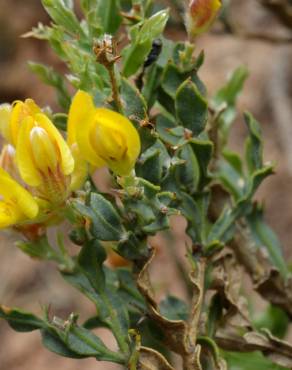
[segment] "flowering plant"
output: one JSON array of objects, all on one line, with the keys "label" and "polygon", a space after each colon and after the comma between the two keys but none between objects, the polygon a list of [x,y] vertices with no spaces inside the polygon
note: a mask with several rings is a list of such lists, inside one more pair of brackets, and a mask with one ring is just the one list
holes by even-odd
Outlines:
[{"label": "flowering plant", "polygon": [[[0,306],[0,316],[19,332],[41,330],[43,345],[59,355],[78,359],[92,357],[100,361],[110,361],[129,369],[187,370],[210,369],[286,369],[292,367],[292,346],[282,339],[292,316],[292,279],[276,236],[263,219],[263,206],[254,201],[254,195],[264,179],[273,173],[273,164],[264,163],[260,125],[249,112],[243,116],[248,130],[243,157],[228,148],[229,133],[236,116],[236,101],[247,75],[245,67],[239,67],[221,89],[209,99],[199,75],[205,56],[196,49],[196,38],[209,29],[221,8],[220,0],[193,0],[185,5],[185,21],[188,38],[186,42],[174,42],[163,35],[169,16],[169,9],[157,10],[152,0],[81,0],[82,20],[74,13],[74,2],[70,0],[41,0],[52,21],[50,26],[39,25],[26,35],[46,40],[69,69],[65,77],[48,66],[31,62],[30,67],[42,80],[56,89],[61,112],[56,113],[40,107],[31,99],[0,105],[0,132],[5,142],[0,159],[0,228],[11,230],[19,235],[18,247],[31,257],[54,261],[64,280],[91,301],[95,311],[94,316],[81,323],[76,312],[65,318],[57,317],[46,307],[42,318],[20,309]],[[185,301],[169,294],[159,301],[155,295],[150,267],[159,248],[152,245],[150,237],[162,232],[167,241],[172,234],[170,219],[181,217],[186,221],[186,243],[184,260],[177,249],[166,248],[177,267],[177,276],[185,285]],[[242,277],[244,269],[254,288],[270,304],[257,320],[249,308],[252,304],[245,292]],[[61,235],[55,243],[46,235],[52,226],[59,227],[64,220],[70,223],[70,240],[80,248],[76,254],[65,246]],[[112,185],[104,193],[96,184],[94,175],[99,168],[106,168]],[[105,327],[111,331],[116,341],[116,349],[110,349],[92,329]],[[72,99],[69,92],[72,87],[76,90]],[[122,36],[129,41],[119,45]]]}]

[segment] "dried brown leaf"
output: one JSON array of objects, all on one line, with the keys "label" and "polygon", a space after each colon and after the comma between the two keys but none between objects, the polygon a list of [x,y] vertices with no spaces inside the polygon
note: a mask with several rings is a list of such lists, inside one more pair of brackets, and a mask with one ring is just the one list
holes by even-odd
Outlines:
[{"label": "dried brown leaf", "polygon": [[148,270],[151,263],[155,255],[154,249],[148,261],[144,265],[139,274],[137,280],[137,285],[140,292],[146,300],[148,307],[148,314],[155,323],[160,327],[164,334],[165,342],[168,348],[174,352],[179,354],[184,355],[188,353],[187,344],[187,325],[184,321],[180,320],[170,320],[162,316],[159,311],[157,303],[156,303],[151,284]]},{"label": "dried brown leaf", "polygon": [[268,330],[263,330],[261,333],[253,331],[251,331],[241,336],[225,331],[221,331],[217,333],[216,341],[221,348],[228,350],[242,352],[260,351],[268,358],[273,362],[281,366],[292,368],[292,344],[274,337]]},{"label": "dried brown leaf", "polygon": [[139,352],[139,354],[140,352],[138,366],[139,364],[139,369],[144,370],[175,370],[162,355],[158,352],[150,348],[145,347],[141,347]]},{"label": "dried brown leaf", "polygon": [[251,327],[249,316],[247,301],[241,294],[242,280],[242,269],[238,264],[232,251],[226,248],[218,254],[214,260],[213,279],[212,288],[218,291],[222,299],[226,312],[223,317],[221,324],[223,326],[227,325],[236,327],[249,328]]}]

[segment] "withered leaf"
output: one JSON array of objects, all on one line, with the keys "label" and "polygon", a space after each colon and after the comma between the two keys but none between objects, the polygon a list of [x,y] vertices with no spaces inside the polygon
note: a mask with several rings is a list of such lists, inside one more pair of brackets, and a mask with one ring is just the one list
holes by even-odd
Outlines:
[{"label": "withered leaf", "polygon": [[162,355],[158,352],[150,348],[144,347],[142,346],[140,349],[139,354],[140,352],[139,359],[139,369],[144,370],[175,370]]},{"label": "withered leaf", "polygon": [[159,311],[157,303],[156,303],[151,284],[148,270],[151,263],[153,259],[155,254],[154,249],[148,261],[144,265],[139,274],[137,280],[137,285],[140,292],[144,297],[147,303],[148,307],[148,314],[153,321],[161,328],[164,334],[164,340],[169,349],[176,353],[183,355],[188,353],[187,346],[187,325],[184,321],[180,320],[170,320],[162,316]]},{"label": "withered leaf", "polygon": [[249,316],[247,301],[241,294],[242,280],[242,270],[238,264],[232,251],[226,248],[218,254],[214,259],[213,280],[211,288],[217,291],[220,295],[226,312],[221,323],[221,327],[225,325],[250,329],[251,327]]},{"label": "withered leaf", "polygon": [[236,351],[241,352],[245,352],[260,351],[268,358],[273,362],[281,366],[292,368],[292,344],[274,337],[268,330],[262,330],[261,333],[253,331],[248,332],[242,336],[237,335],[233,333],[221,331],[216,335],[216,341],[220,347],[226,350]]}]

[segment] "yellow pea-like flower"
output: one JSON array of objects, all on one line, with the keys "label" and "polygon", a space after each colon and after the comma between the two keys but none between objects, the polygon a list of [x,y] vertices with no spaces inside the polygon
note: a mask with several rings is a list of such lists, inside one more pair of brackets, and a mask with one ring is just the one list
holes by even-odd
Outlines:
[{"label": "yellow pea-like flower", "polygon": [[6,141],[10,141],[11,136],[10,135],[10,121],[12,109],[12,106],[9,104],[5,103],[0,105],[0,133]]},{"label": "yellow pea-like flower", "polygon": [[7,142],[8,142],[14,146],[16,146],[19,131],[22,123],[25,118],[30,116],[33,117],[37,114],[41,113],[41,109],[37,105],[32,99],[26,99],[24,102],[20,101],[15,101],[12,105],[6,104],[2,104],[0,107],[0,132]]},{"label": "yellow pea-like flower", "polygon": [[216,17],[222,5],[220,0],[191,0],[189,4],[188,8],[186,12],[186,24],[189,35],[193,38],[205,32],[210,28]]},{"label": "yellow pea-like flower", "polygon": [[71,104],[68,116],[67,129],[67,142],[71,150],[75,163],[74,172],[73,170],[72,177],[70,187],[71,190],[76,190],[82,186],[87,177],[88,171],[88,165],[86,160],[82,155],[79,147],[77,143],[77,131],[83,129],[84,118],[87,114],[86,110],[89,106],[91,111],[94,107],[91,97],[87,94],[82,94],[79,90],[74,97]]},{"label": "yellow pea-like flower", "polygon": [[5,228],[10,226],[17,225],[27,222],[37,217],[39,209],[37,203],[31,194],[14,180],[10,176],[7,172],[5,172],[0,166],[0,228]]},{"label": "yellow pea-like flower", "polygon": [[134,166],[140,151],[140,139],[137,130],[127,118],[120,114],[105,108],[96,108],[90,95],[83,91],[79,90],[73,99],[69,114],[68,127],[68,141],[75,140],[83,157],[91,164],[97,168],[107,166],[118,175],[128,175]]},{"label": "yellow pea-like flower", "polygon": [[16,155],[15,148],[10,144],[5,144],[2,149],[0,155],[0,167],[6,171],[13,179],[17,181],[20,180],[19,174],[18,171],[16,164]]},{"label": "yellow pea-like flower", "polygon": [[20,175],[25,183],[32,187],[37,188],[37,195],[48,201],[53,205],[61,202],[68,196],[69,186],[71,178],[70,176],[74,169],[74,160],[69,147],[59,132],[47,116],[41,113],[37,113],[33,116],[28,116],[22,120],[17,138],[16,149],[16,162]]}]

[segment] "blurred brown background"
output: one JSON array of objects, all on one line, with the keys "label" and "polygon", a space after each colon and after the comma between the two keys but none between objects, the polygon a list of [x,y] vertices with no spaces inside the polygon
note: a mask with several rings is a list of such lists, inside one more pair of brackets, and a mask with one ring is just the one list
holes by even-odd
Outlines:
[{"label": "blurred brown background", "polygon": [[[292,259],[290,243],[292,232],[292,147],[292,46],[291,42],[292,28],[281,22],[275,13],[261,7],[258,0],[232,0],[230,6],[233,33],[224,33],[218,29],[199,40],[198,51],[204,47],[207,59],[200,75],[208,88],[210,95],[224,83],[230,72],[240,65],[245,64],[251,73],[239,103],[240,110],[250,110],[262,124],[265,141],[265,159],[277,162],[277,174],[266,181],[258,195],[259,199],[265,199],[267,220],[278,234],[283,245],[286,258]],[[0,0],[0,103],[31,97],[41,106],[50,105],[56,108],[53,89],[45,86],[29,71],[26,65],[27,59],[52,64],[61,71],[65,68],[52,54],[46,43],[36,40],[19,38],[22,34],[28,31],[40,21],[45,23],[49,21],[41,5],[39,0]],[[10,306],[17,306],[40,313],[41,305],[51,303],[53,312],[64,318],[72,311],[81,313],[81,319],[94,312],[94,308],[70,287],[66,286],[55,271],[54,266],[29,259],[13,246],[15,236],[6,232],[0,232],[0,303]],[[99,364],[93,359],[79,361],[61,358],[47,351],[41,345],[39,333],[21,334],[13,332],[5,322],[0,321],[0,370],[47,370],[57,368],[76,370],[86,366],[86,370],[97,369],[117,369],[111,364]],[[182,295],[182,289],[180,285],[167,280],[167,275],[171,277],[174,268],[163,249],[158,255],[156,263],[163,267],[167,273],[161,273],[161,268],[153,272],[158,280],[157,289]],[[232,146],[236,149],[242,148],[242,141],[246,132],[243,120],[239,118],[234,128],[232,136]],[[183,221],[174,222],[177,242],[183,248],[184,242]],[[178,39],[185,37],[183,30],[174,26],[169,31],[169,36]],[[113,341],[107,333],[102,333],[106,341],[112,345]],[[176,1],[167,1],[174,6]]]}]

